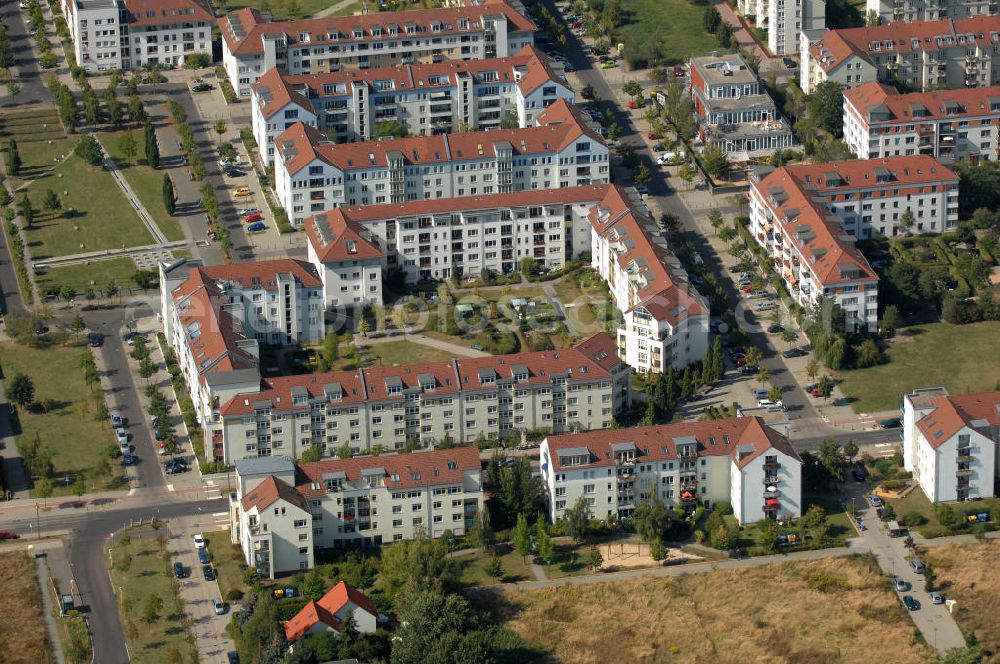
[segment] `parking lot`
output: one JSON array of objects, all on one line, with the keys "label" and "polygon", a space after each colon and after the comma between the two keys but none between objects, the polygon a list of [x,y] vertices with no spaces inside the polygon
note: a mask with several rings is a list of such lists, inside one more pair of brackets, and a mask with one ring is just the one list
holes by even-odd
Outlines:
[{"label": "parking lot", "polygon": [[180,579],[180,596],[185,605],[185,609],[192,621],[191,629],[196,640],[200,661],[204,664],[224,664],[228,663],[227,652],[234,649],[234,643],[225,635],[225,629],[230,619],[231,608],[227,606],[224,614],[218,615],[213,601],[221,599],[218,583],[214,580],[206,581],[203,571],[204,565],[199,561],[194,542],[194,536],[202,531],[197,527],[189,527],[176,532],[172,531],[168,546],[175,554],[174,561],[181,564],[186,572],[185,578]]}]

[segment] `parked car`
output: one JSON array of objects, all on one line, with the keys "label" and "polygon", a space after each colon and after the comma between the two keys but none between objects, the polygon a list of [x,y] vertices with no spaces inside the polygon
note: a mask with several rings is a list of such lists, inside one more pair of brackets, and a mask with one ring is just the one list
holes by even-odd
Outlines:
[{"label": "parked car", "polygon": [[852,469],[852,475],[856,482],[865,482],[867,475],[863,468],[857,466]]},{"label": "parked car", "polygon": [[764,301],[754,305],[753,310],[757,312],[772,310],[776,309],[778,305],[772,301]]},{"label": "parked car", "polygon": [[609,69],[617,67],[617,63],[613,61],[610,60],[606,61],[602,61],[599,66],[603,69]]},{"label": "parked car", "polygon": [[662,152],[666,150],[665,146],[661,143],[657,142],[652,146],[652,150],[655,152]]},{"label": "parked car", "polygon": [[782,333],[784,330],[783,326],[775,323],[770,325],[767,329],[767,333],[774,334]]},{"label": "parked car", "polygon": [[898,577],[894,578],[895,587],[898,592],[905,592],[909,590],[911,586],[908,582]]},{"label": "parked car", "polygon": [[198,533],[194,535],[193,540],[195,547],[199,549],[204,548],[206,545],[204,537],[202,533]]},{"label": "parked car", "polygon": [[260,210],[254,207],[245,208],[239,211],[239,215],[244,217],[256,213],[260,213]]},{"label": "parked car", "polygon": [[943,604],[945,600],[942,595],[938,592],[932,592],[929,594],[932,604],[936,605]]},{"label": "parked car", "polygon": [[245,216],[243,220],[246,223],[250,223],[262,221],[263,217],[260,213],[252,213]]},{"label": "parked car", "polygon": [[782,355],[785,358],[793,358],[800,357],[808,355],[808,351],[801,348],[793,348],[783,352]]},{"label": "parked car", "polygon": [[755,389],[754,392],[754,398],[758,399],[763,399],[767,398],[768,390],[764,389]]},{"label": "parked car", "polygon": [[739,370],[741,375],[751,375],[755,374],[759,371],[756,366],[754,366],[743,364],[745,365],[740,366]]},{"label": "parked car", "polygon": [[180,474],[186,471],[188,468],[179,466],[170,462],[164,463],[164,471],[166,475]]},{"label": "parked car", "polygon": [[198,93],[203,92],[209,91],[213,89],[212,85],[208,83],[200,83],[192,87],[192,92]]},{"label": "parked car", "polygon": [[768,291],[764,289],[757,289],[755,290],[751,290],[747,295],[747,299],[755,299],[768,297],[769,295]]},{"label": "parked car", "polygon": [[676,151],[667,151],[657,157],[657,165],[676,165],[682,163],[686,160],[686,152],[682,150]]},{"label": "parked car", "polygon": [[135,464],[137,459],[132,453],[127,451],[123,453],[123,458],[122,462],[124,466],[130,466]]},{"label": "parked car", "polygon": [[883,429],[887,429],[900,428],[902,425],[902,418],[888,418],[890,419],[883,420],[879,422],[879,427]]},{"label": "parked car", "polygon": [[917,559],[910,560],[910,564],[916,574],[924,574],[924,566],[922,562]]},{"label": "parked car", "polygon": [[781,400],[773,401],[767,398],[758,399],[757,406],[763,408],[767,408],[771,407],[784,408],[783,404]]},{"label": "parked car", "polygon": [[203,576],[205,581],[216,581],[216,575],[214,569],[211,565],[204,565],[202,568]]},{"label": "parked car", "polygon": [[227,654],[228,664],[239,664],[240,661],[238,652],[234,651],[228,651]]},{"label": "parked car", "polygon": [[910,595],[905,595],[903,599],[904,604],[908,610],[913,611],[919,610],[920,606],[919,602]]},{"label": "parked car", "polygon": [[211,563],[211,559],[206,548],[201,548],[197,549],[197,553],[200,564],[206,565]]},{"label": "parked car", "polygon": [[187,571],[183,564],[179,562],[173,562],[173,572],[176,579],[181,579],[187,577]]},{"label": "parked car", "polygon": [[246,186],[242,186],[234,190],[234,195],[242,197],[252,195],[252,192],[250,188]]},{"label": "parked car", "polygon": [[237,168],[228,168],[223,171],[226,176],[233,177],[242,177],[246,175],[243,171]]},{"label": "parked car", "polygon": [[635,110],[635,109],[639,108],[639,102],[635,99],[631,99],[627,104],[627,108],[631,110]]},{"label": "parked car", "polygon": [[248,232],[261,232],[266,230],[266,225],[262,222],[258,221],[250,224],[247,228]]},{"label": "parked car", "polygon": [[129,441],[129,435],[124,429],[120,428],[115,429],[116,438],[120,446],[121,445],[127,445]]},{"label": "parked car", "polygon": [[126,422],[125,418],[123,418],[118,410],[113,410],[111,413],[111,419],[113,426],[117,428],[125,426]]},{"label": "parked car", "polygon": [[103,334],[95,332],[88,333],[88,342],[91,347],[100,347],[103,342]]},{"label": "parked car", "polygon": [[673,69],[673,75],[676,77],[682,77],[686,75],[686,71],[683,67],[679,66],[675,66]]},{"label": "parked car", "polygon": [[6,540],[17,539],[20,537],[17,533],[10,531],[0,530],[0,540]]},{"label": "parked car", "polygon": [[216,615],[221,615],[226,614],[227,606],[221,599],[217,598],[213,598],[213,604]]},{"label": "parked car", "polygon": [[876,508],[881,508],[883,505],[881,499],[877,495],[871,494],[868,499],[871,505]]}]

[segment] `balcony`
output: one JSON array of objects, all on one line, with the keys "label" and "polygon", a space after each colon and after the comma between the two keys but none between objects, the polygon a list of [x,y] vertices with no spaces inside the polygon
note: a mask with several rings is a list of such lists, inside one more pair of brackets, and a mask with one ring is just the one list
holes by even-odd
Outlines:
[{"label": "balcony", "polygon": [[766,487],[766,485],[774,485],[779,482],[779,478],[773,475],[771,476],[765,476],[763,479],[763,483]]},{"label": "balcony", "polygon": [[959,466],[956,471],[956,477],[970,477],[974,471],[969,467],[963,467]]},{"label": "balcony", "polygon": [[766,462],[763,464],[763,468],[765,471],[772,470],[778,470],[781,468],[781,464],[775,461],[776,462]]}]

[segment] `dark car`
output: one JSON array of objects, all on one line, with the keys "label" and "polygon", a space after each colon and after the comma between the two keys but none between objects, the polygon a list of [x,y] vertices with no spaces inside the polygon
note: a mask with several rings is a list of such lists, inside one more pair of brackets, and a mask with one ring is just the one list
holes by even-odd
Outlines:
[{"label": "dark car", "polygon": [[91,347],[100,347],[103,342],[103,335],[99,333],[95,332],[88,333],[88,342]]},{"label": "dark car", "polygon": [[199,562],[203,565],[207,565],[211,563],[211,560],[207,551],[205,548],[198,548],[197,551]]},{"label": "dark car", "polygon": [[208,83],[201,83],[192,87],[192,91],[197,93],[198,92],[204,92],[209,91],[213,89],[212,85]]},{"label": "dark car", "polygon": [[883,429],[889,429],[898,428],[902,426],[902,418],[891,418],[879,422],[879,427]]},{"label": "dark car", "polygon": [[228,664],[239,664],[239,655],[235,650],[227,652]]},{"label": "dark car", "polygon": [[203,574],[205,581],[216,581],[216,576],[215,571],[211,565],[204,565],[202,569]]},{"label": "dark car", "polygon": [[188,575],[187,571],[183,564],[179,562],[173,562],[173,570],[175,578],[180,579],[186,578]]},{"label": "dark car", "polygon": [[741,375],[753,375],[758,373],[758,369],[756,366],[744,365],[739,368]]},{"label": "dark car", "polygon": [[806,350],[799,348],[793,348],[783,352],[782,355],[785,358],[791,358],[802,357],[808,355],[808,353]]},{"label": "dark car", "polygon": [[771,334],[781,333],[785,329],[779,324],[772,324],[767,328],[767,332]]},{"label": "dark car", "polygon": [[860,467],[854,467],[851,472],[853,477],[857,483],[864,482],[866,479],[866,473],[864,469]]},{"label": "dark car", "polygon": [[916,599],[909,595],[905,595],[903,598],[903,601],[907,609],[911,611],[917,611],[920,607],[920,603]]}]

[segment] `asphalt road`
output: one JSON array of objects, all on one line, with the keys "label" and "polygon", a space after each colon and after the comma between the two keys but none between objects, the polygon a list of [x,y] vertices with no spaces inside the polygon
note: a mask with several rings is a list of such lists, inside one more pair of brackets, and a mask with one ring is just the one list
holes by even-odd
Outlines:
[{"label": "asphalt road", "polygon": [[19,10],[16,0],[9,0],[0,4],[0,18],[7,27],[7,32],[16,60],[11,72],[21,87],[21,91],[12,100],[4,89],[0,97],[6,107],[49,102],[53,99],[45,87],[43,77],[31,47],[30,36],[26,25],[27,17],[26,11]]}]

